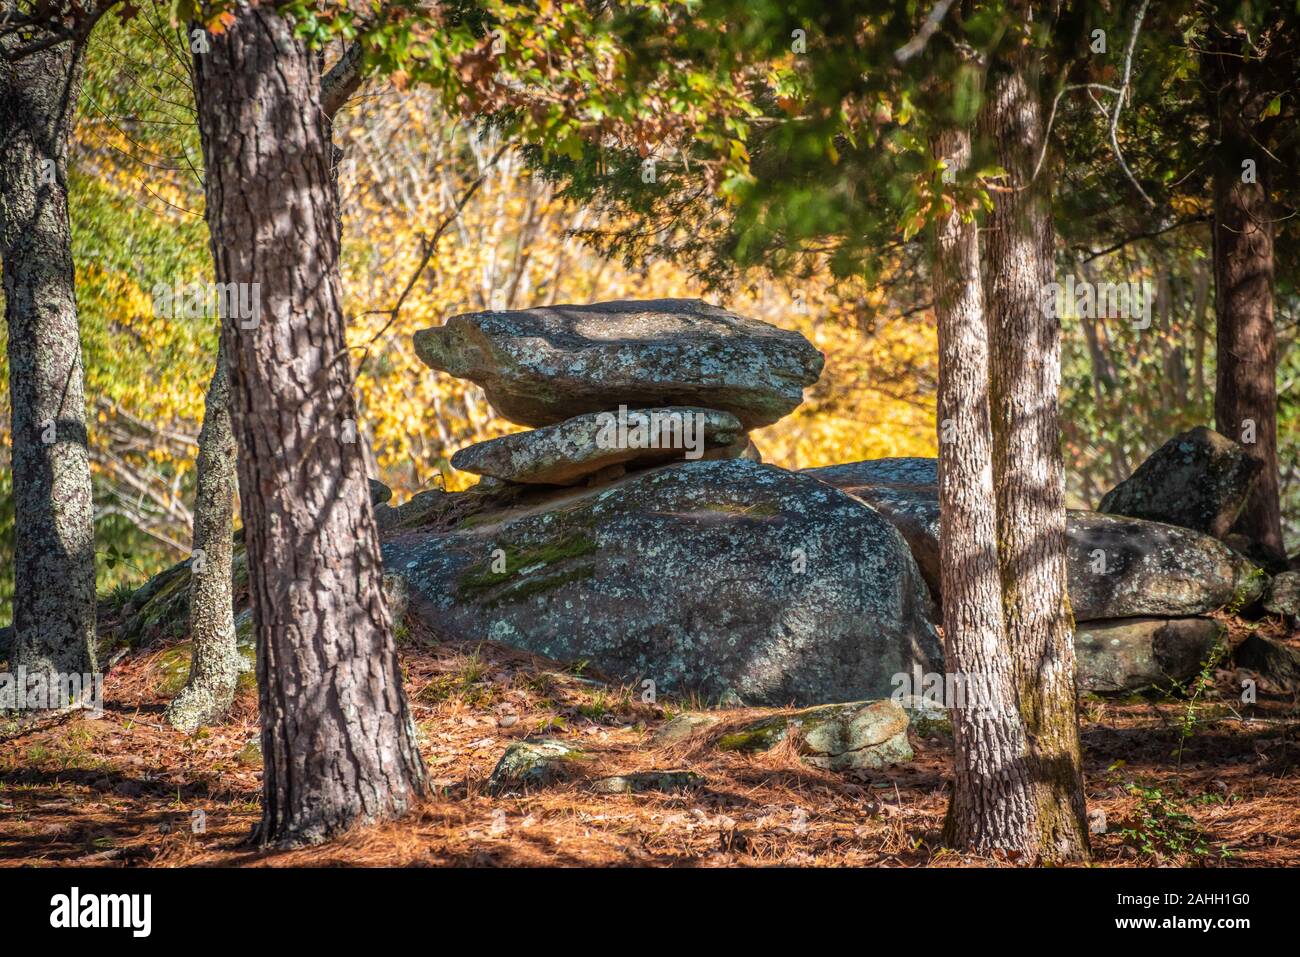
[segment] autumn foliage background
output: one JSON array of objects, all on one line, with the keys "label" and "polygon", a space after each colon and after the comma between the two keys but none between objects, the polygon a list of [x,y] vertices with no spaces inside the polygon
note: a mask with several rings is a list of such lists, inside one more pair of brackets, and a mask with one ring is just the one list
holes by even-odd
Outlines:
[{"label": "autumn foliage background", "polygon": [[[724,295],[707,291],[678,267],[662,261],[633,264],[602,258],[573,233],[601,226],[590,211],[559,199],[517,153],[451,117],[432,93],[399,85],[374,81],[337,119],[334,136],[342,148],[343,264],[363,439],[373,455],[372,472],[393,488],[397,501],[427,487],[462,488],[476,480],[448,465],[456,449],[517,428],[494,414],[477,387],[433,372],[418,362],[410,334],[462,312],[617,299],[704,296],[739,313],[802,332],[826,355],[826,371],[796,413],[754,436],[766,461],[791,469],[878,457],[935,455],[935,331],[926,282],[913,271],[918,257],[903,251],[871,282],[832,279],[826,270],[781,283],[747,273]],[[97,512],[98,578],[101,592],[131,587],[188,554],[196,441],[216,345],[216,319],[171,319],[154,315],[154,285],[210,281],[211,262],[202,215],[201,155],[188,84],[188,55],[166,23],[145,13],[125,24],[106,19],[90,42],[72,158],[70,192]],[[1175,430],[1212,422],[1213,314],[1205,236],[1194,229],[1099,257],[1076,251],[1082,272],[1119,281],[1150,279],[1160,288],[1156,324],[1143,332],[1115,320],[1065,320],[1065,447],[1072,504],[1090,506]],[[1296,515],[1298,419],[1293,386],[1300,377],[1295,318],[1279,303],[1280,456],[1285,513]],[[11,564],[13,516],[8,461],[0,461],[0,564]],[[435,250],[396,315],[393,308],[422,260],[426,241],[445,222]],[[0,579],[0,624],[8,623],[11,577]],[[0,430],[9,428],[8,389],[0,389]]]}]

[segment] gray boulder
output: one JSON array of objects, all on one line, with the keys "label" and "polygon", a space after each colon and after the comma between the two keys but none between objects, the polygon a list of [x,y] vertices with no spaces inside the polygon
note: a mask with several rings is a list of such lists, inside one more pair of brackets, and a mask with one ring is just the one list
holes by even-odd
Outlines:
[{"label": "gray boulder", "polygon": [[891,524],[870,508],[809,476],[740,459],[692,462],[640,473],[599,489],[561,490],[518,500],[508,509],[476,513],[454,527],[401,528],[384,543],[385,567],[403,574],[412,585],[412,608],[443,639],[500,642],[560,660],[583,660],[617,681],[652,679],[660,693],[697,692],[715,701],[730,691],[749,704],[809,704],[888,696],[895,673],[936,666],[942,657],[936,634],[927,620],[928,601],[919,572],[903,539]]},{"label": "gray boulder", "polygon": [[588,413],[554,425],[481,442],[456,452],[450,463],[457,469],[516,483],[570,485],[611,466],[641,466],[702,457],[706,449],[723,448],[739,441],[742,452],[748,439],[739,420],[728,412],[690,407],[671,407],[629,411],[623,416],[613,412]]},{"label": "gray boulder", "polygon": [[1143,618],[1088,622],[1078,627],[1075,636],[1078,683],[1085,690],[1103,693],[1134,691],[1152,687],[1165,689],[1185,683],[1199,673],[1224,634],[1220,623],[1211,618],[1194,617],[1173,619]]},{"label": "gray boulder", "polygon": [[[1250,603],[1261,594],[1266,578],[1255,565],[1217,540],[1187,528],[1081,510],[1067,512],[1068,589],[1076,621],[1141,616],[1194,616],[1226,605]],[[885,459],[803,471],[865,501],[896,525],[909,544],[936,601],[941,601],[939,558],[939,507],[933,467],[926,468],[927,459]]]},{"label": "gray boulder", "polygon": [[481,312],[452,317],[445,325],[416,332],[414,342],[419,358],[432,368],[478,383],[501,416],[523,425],[542,426],[625,404],[632,407],[697,406],[731,412],[749,429],[773,423],[801,404],[804,389],[818,380],[824,356],[799,334],[741,317],[701,301],[666,299],[558,306],[506,312]]},{"label": "gray boulder", "polygon": [[1097,512],[1073,511],[1067,516],[1069,591],[1077,620],[1155,615],[1177,617],[1200,614],[1221,607],[1240,608],[1259,597],[1268,579],[1257,566],[1211,537],[1192,530],[1155,522],[1109,516]]},{"label": "gray boulder", "polygon": [[1290,693],[1300,692],[1300,647],[1290,643],[1252,633],[1235,650],[1234,657],[1236,666],[1256,671],[1273,689]]},{"label": "gray boulder", "polygon": [[1196,530],[1220,538],[1229,532],[1244,506],[1262,464],[1236,442],[1206,427],[1197,427],[1171,438],[1142,463],[1130,477],[1106,494],[1097,508],[1100,512],[1167,523]]}]

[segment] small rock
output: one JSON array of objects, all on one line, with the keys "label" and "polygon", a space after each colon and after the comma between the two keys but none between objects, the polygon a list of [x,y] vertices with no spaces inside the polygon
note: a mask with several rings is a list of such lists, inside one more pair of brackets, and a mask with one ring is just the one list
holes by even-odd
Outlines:
[{"label": "small rock", "polygon": [[1107,819],[1104,809],[1100,808],[1093,808],[1088,811],[1088,819],[1089,833],[1096,835],[1106,834],[1107,830]]},{"label": "small rock", "polygon": [[563,776],[568,770],[568,763],[580,757],[581,751],[554,739],[542,739],[537,741],[522,741],[513,743],[506,749],[487,782],[487,789],[490,793],[497,794],[544,786]]},{"label": "small rock", "polygon": [[660,728],[652,738],[651,742],[654,747],[661,748],[681,742],[701,731],[705,730],[718,724],[720,719],[712,715],[692,713],[682,713],[673,718]]},{"label": "small rock", "polygon": [[1235,649],[1234,658],[1236,665],[1256,672],[1274,687],[1289,693],[1300,690],[1300,648],[1287,643],[1255,634],[1251,634]]},{"label": "small rock", "polygon": [[792,734],[796,736],[796,747],[803,761],[812,766],[832,770],[875,769],[912,760],[913,753],[907,738],[908,716],[899,704],[889,699],[822,706],[764,719],[720,739],[718,746],[721,750],[767,751]]},{"label": "small rock", "polygon": [[1276,575],[1272,580],[1263,604],[1264,609],[1273,614],[1288,616],[1292,618],[1300,617],[1300,571],[1288,571]]},{"label": "small rock", "polygon": [[377,505],[389,502],[392,496],[392,492],[390,488],[383,483],[372,478],[368,480],[369,485],[370,497],[372,505]]},{"label": "small rock", "polygon": [[601,778],[593,783],[591,789],[597,793],[613,794],[622,793],[642,793],[650,791],[673,792],[701,788],[706,782],[705,778],[693,772],[684,770],[638,772]]},{"label": "small rock", "polygon": [[626,475],[628,469],[622,464],[614,464],[603,468],[587,476],[585,482],[586,486],[590,488],[608,484]]},{"label": "small rock", "polygon": [[1243,446],[1208,428],[1198,427],[1174,436],[1143,462],[1131,476],[1104,496],[1098,508],[1100,512],[1167,523],[1193,529],[1218,538],[1229,532],[1244,506],[1261,467],[1261,462],[1250,455]]}]

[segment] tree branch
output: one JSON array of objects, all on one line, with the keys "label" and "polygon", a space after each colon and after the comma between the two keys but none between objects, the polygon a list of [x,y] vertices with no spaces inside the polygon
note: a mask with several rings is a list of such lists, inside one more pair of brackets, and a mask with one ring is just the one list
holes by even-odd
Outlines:
[{"label": "tree branch", "polygon": [[1150,0],[1144,0],[1136,14],[1125,54],[1123,78],[1110,120],[1109,129],[1109,137],[1113,152],[1121,168],[1132,184],[1148,205],[1154,208],[1156,204],[1141,187],[1129,168],[1123,157],[1118,143],[1117,134],[1118,123],[1123,104],[1129,89],[1133,54],[1138,35]]},{"label": "tree branch", "polygon": [[1210,218],[1208,214],[1202,213],[1153,230],[1130,235],[1119,241],[1109,246],[1099,250],[1092,250],[1085,246],[1080,245],[1073,247],[1077,250],[1088,253],[1082,261],[1087,262],[1116,251],[1130,244],[1141,240],[1155,238],[1168,232],[1190,225],[1208,222]]},{"label": "tree branch", "polygon": [[903,46],[897,49],[894,54],[896,61],[901,64],[911,59],[922,51],[930,38],[936,31],[949,10],[953,0],[939,0],[932,9],[916,35]]},{"label": "tree branch", "polygon": [[321,108],[327,119],[332,120],[337,112],[360,87],[364,78],[362,72],[363,51],[360,42],[353,42],[343,53],[322,79],[320,96]]}]

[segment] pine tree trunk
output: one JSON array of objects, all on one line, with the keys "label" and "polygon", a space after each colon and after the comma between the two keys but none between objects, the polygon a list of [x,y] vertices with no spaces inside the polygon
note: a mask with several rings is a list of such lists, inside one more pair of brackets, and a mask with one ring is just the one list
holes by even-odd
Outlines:
[{"label": "pine tree trunk", "polygon": [[67,144],[80,79],[81,49],[65,42],[13,63],[0,60],[0,238],[8,343],[15,534],[14,640],[9,659],[11,671],[24,666],[29,675],[86,674],[95,671],[96,604],[92,489],[88,455],[83,376],[67,196]]},{"label": "pine tree trunk", "polygon": [[186,732],[221,721],[232,704],[242,663],[236,644],[232,597],[233,515],[236,486],[236,444],[231,420],[229,386],[224,349],[219,348],[205,403],[204,417],[198,441],[196,501],[194,511],[189,617],[192,654],[189,681],[168,706],[167,718],[174,727]]},{"label": "pine tree trunk", "polygon": [[206,162],[207,211],[219,283],[260,283],[260,321],[222,320],[229,367],[233,417],[239,445],[239,481],[257,639],[264,775],[263,815],[258,835],[263,845],[319,842],[352,825],[399,816],[424,794],[426,787],[381,587],[382,570],[377,536],[356,429],[351,365],[345,342],[328,143],[319,111],[319,80],[314,59],[272,8],[240,6],[232,26],[210,39],[211,51],[195,55],[200,126]]},{"label": "pine tree trunk", "polygon": [[[944,655],[948,674],[975,680],[976,697],[950,703],[954,733],[954,789],[945,826],[945,838],[952,846],[977,852],[1033,852],[1036,848],[1034,794],[1026,762],[1026,739],[1016,700],[1011,657],[1005,641],[1000,573],[998,564],[989,407],[988,333],[983,310],[977,224],[955,210],[936,225],[932,278],[938,329],[939,490],[941,514],[940,557],[942,586]],[[950,129],[937,137],[933,145],[936,157],[946,160],[950,169],[964,170],[970,159],[969,133]]]},{"label": "pine tree trunk", "polygon": [[993,67],[979,121],[981,135],[996,151],[997,160],[1008,173],[1007,189],[996,193],[987,232],[986,304],[991,336],[992,417],[999,548],[1007,633],[1014,664],[1018,698],[1030,745],[1030,773],[1034,785],[1039,857],[1051,862],[1086,858],[1088,839],[1076,709],[1073,622],[1066,589],[1064,470],[1060,447],[1059,395],[1060,377],[1060,320],[1046,317],[1041,306],[1042,292],[1054,277],[1054,235],[1045,167],[1036,181],[1030,181],[1043,140],[1042,110],[1029,47],[1020,46]]},{"label": "pine tree trunk", "polygon": [[[1202,61],[1214,131],[1219,141],[1214,153],[1213,194],[1213,249],[1216,326],[1216,386],[1214,408],[1217,431],[1241,442],[1263,466],[1234,531],[1246,534],[1269,560],[1284,565],[1277,444],[1277,349],[1273,313],[1274,283],[1274,215],[1269,196],[1270,157],[1255,143],[1267,138],[1256,134],[1256,119],[1267,99],[1253,89],[1252,72],[1263,65],[1244,61],[1241,54],[1249,47],[1243,39],[1217,33]],[[1254,182],[1243,182],[1244,160],[1254,160]]]}]

